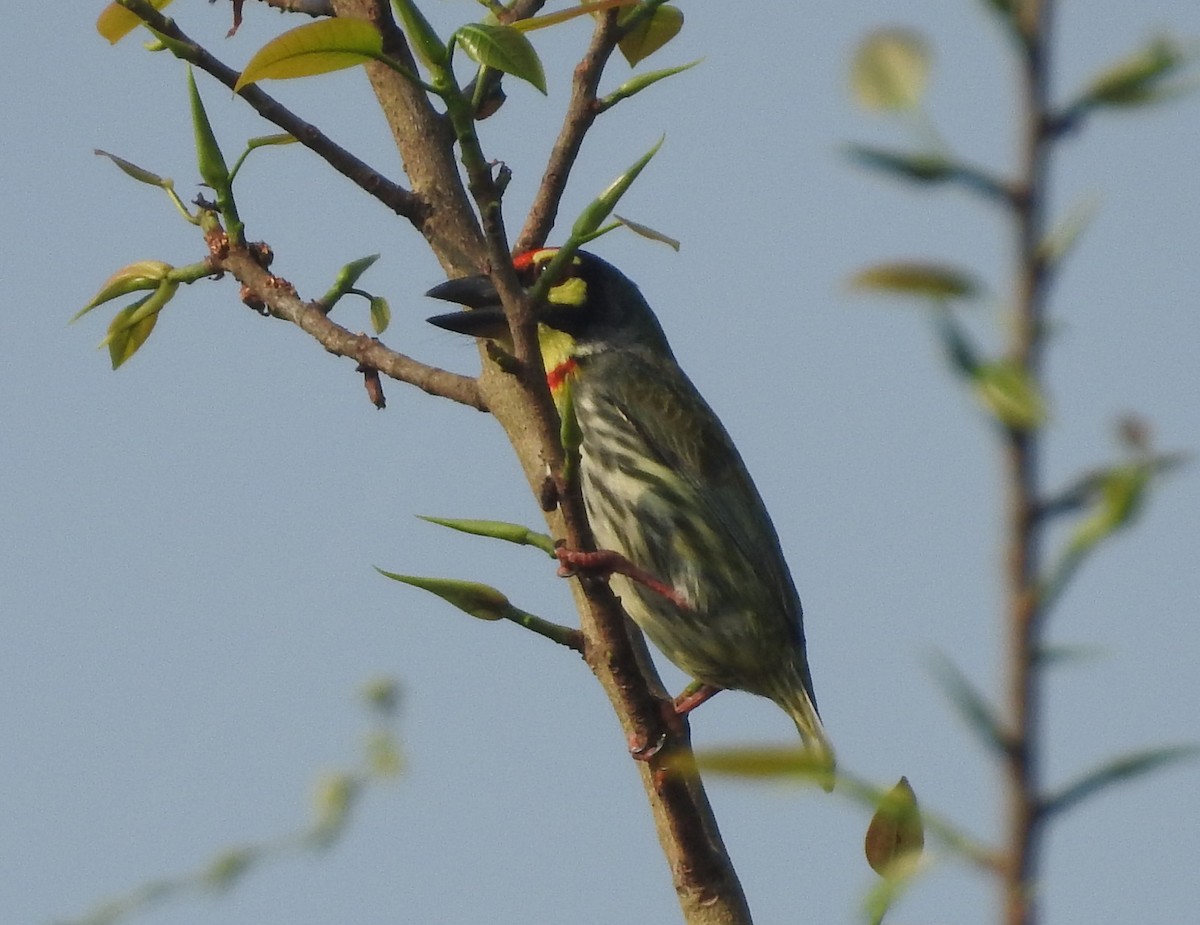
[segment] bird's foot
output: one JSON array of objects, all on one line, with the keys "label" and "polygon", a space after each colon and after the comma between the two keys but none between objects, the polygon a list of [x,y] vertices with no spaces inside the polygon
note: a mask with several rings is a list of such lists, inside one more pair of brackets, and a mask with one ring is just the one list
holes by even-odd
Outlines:
[{"label": "bird's foot", "polygon": [[569,577],[583,571],[607,578],[614,574],[620,574],[648,588],[684,610],[690,609],[690,604],[683,594],[630,561],[620,553],[610,550],[587,551],[570,549],[564,546],[557,546],[554,552],[560,564],[558,572],[560,576]]}]

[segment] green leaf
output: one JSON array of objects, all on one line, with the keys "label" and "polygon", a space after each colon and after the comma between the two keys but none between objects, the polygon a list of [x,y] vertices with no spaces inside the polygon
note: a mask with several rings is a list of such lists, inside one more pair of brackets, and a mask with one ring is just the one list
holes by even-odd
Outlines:
[{"label": "green leaf", "polygon": [[99,305],[118,297],[140,290],[157,289],[173,268],[170,264],[155,260],[146,260],[130,264],[115,272],[103,285],[98,293],[78,312],[69,321],[73,323]]},{"label": "green leaf", "polygon": [[955,298],[971,298],[978,293],[979,287],[974,278],[965,271],[943,265],[913,262],[893,262],[868,267],[855,274],[849,281],[850,288],[857,290],[881,292],[941,300]]},{"label": "green leaf", "polygon": [[117,313],[110,325],[109,332],[101,346],[108,345],[112,369],[116,370],[136,352],[148,338],[155,327],[158,317],[158,312],[137,316],[153,296],[153,294],[128,306]]},{"label": "green leaf", "polygon": [[424,521],[469,534],[502,540],[513,544],[532,546],[546,552],[551,558],[555,558],[555,543],[552,537],[518,524],[492,520],[442,518],[422,515],[417,515]]},{"label": "green leaf", "polygon": [[1046,235],[1039,247],[1039,254],[1046,263],[1052,265],[1061,263],[1074,246],[1083,232],[1090,223],[1097,210],[1097,200],[1093,197],[1076,204]]},{"label": "green leaf", "polygon": [[326,294],[322,296],[320,301],[327,312],[348,292],[352,289],[362,274],[374,264],[379,258],[380,254],[373,254],[350,262],[343,266],[336,275],[334,283]]},{"label": "green leaf", "polygon": [[1200,753],[1200,749],[1195,745],[1174,745],[1144,750],[1119,757],[1106,764],[1087,773],[1047,799],[1044,805],[1044,812],[1048,815],[1061,813],[1087,798],[1114,784],[1128,781],[1182,760],[1191,759]]},{"label": "green leaf", "polygon": [[889,29],[871,33],[859,46],[852,65],[851,82],[853,93],[860,105],[871,111],[903,110],[917,108],[927,84],[930,56],[923,37],[907,30]]},{"label": "green leaf", "polygon": [[634,66],[661,48],[675,37],[681,31],[684,21],[684,14],[679,8],[665,4],[655,9],[650,15],[642,17],[619,41],[619,49],[630,65]]},{"label": "green leaf", "polygon": [[1003,425],[1016,430],[1030,430],[1043,424],[1047,417],[1046,407],[1035,380],[1025,367],[1011,360],[999,360],[979,365],[976,369],[974,377],[977,394],[984,405]]},{"label": "green leaf", "polygon": [[333,18],[303,25],[284,33],[260,48],[246,65],[235,86],[234,92],[263,79],[289,79],[322,74],[359,65],[382,56],[382,36],[374,25],[364,20],[352,18]]},{"label": "green leaf", "polygon": [[247,140],[247,149],[252,150],[260,147],[269,146],[277,146],[288,145],[298,143],[298,139],[294,136],[288,133],[277,133],[269,135],[255,137]]},{"label": "green leaf", "polygon": [[188,67],[188,86],[198,166],[203,181],[216,192],[219,200],[229,196],[229,171],[205,110],[195,82],[192,69]]},{"label": "green leaf", "polygon": [[[96,23],[97,32],[113,45],[144,22],[134,13],[115,2],[109,4],[100,14]],[[172,0],[149,0],[150,6],[159,11],[169,4]]]},{"label": "green leaf", "polygon": [[317,830],[326,833],[339,829],[346,821],[355,798],[360,790],[360,784],[354,777],[345,773],[329,773],[322,776],[318,781],[314,796],[315,812],[316,817],[315,826]]},{"label": "green leaf", "polygon": [[1141,509],[1153,470],[1143,462],[1135,462],[1114,467],[1096,475],[1096,485],[1094,511],[1077,525],[1070,546],[1081,550],[1090,548],[1118,530],[1132,523]]},{"label": "green leaf", "polygon": [[220,852],[203,873],[204,884],[213,890],[229,890],[245,874],[259,857],[260,851],[249,847],[236,847]]},{"label": "green leaf", "polygon": [[644,238],[666,244],[678,253],[682,246],[679,241],[653,229],[648,226],[638,223],[613,213],[613,218],[633,232]]},{"label": "green leaf", "polygon": [[472,23],[461,27],[454,33],[457,43],[471,59],[481,65],[510,74],[529,83],[545,95],[547,91],[544,72],[541,61],[532,45],[522,32],[510,26],[484,23]]},{"label": "green leaf", "polygon": [[850,158],[862,166],[894,174],[906,180],[927,183],[941,182],[954,178],[956,171],[954,165],[943,155],[935,153],[909,154],[860,145],[850,145],[848,151]]},{"label": "green leaf", "polygon": [[[664,135],[652,148],[618,177],[582,211],[572,227],[572,237],[581,240],[586,240],[600,227],[633,182],[661,147],[665,140]],[[550,274],[543,274],[544,278]]]},{"label": "green leaf", "polygon": [[1163,85],[1166,78],[1177,72],[1185,61],[1185,56],[1175,43],[1165,37],[1151,42],[1148,46],[1114,65],[1096,77],[1085,90],[1080,101],[1082,106],[1130,107],[1160,100],[1165,94]]},{"label": "green leaf", "polygon": [[1054,667],[1068,663],[1089,660],[1094,660],[1106,654],[1105,650],[1097,646],[1054,644],[1043,644],[1033,653],[1038,667]]},{"label": "green leaf", "polygon": [[400,774],[404,766],[403,758],[395,741],[390,734],[375,731],[368,739],[366,748],[367,754],[367,764],[372,774],[381,778],[395,778]]},{"label": "green leaf", "polygon": [[965,676],[948,658],[940,653],[935,653],[928,661],[928,669],[947,697],[966,722],[987,746],[999,754],[1003,754],[1005,750],[1005,738],[1000,724],[991,705],[978,693]]},{"label": "green leaf", "polygon": [[173,181],[169,178],[162,177],[127,160],[100,149],[94,149],[95,154],[109,159],[120,169],[129,176],[140,182],[168,190],[173,189]]},{"label": "green leaf", "polygon": [[376,335],[380,335],[384,333],[390,324],[391,316],[390,306],[386,299],[380,296],[373,296],[369,303],[370,317],[372,328]]},{"label": "green leaf", "polygon": [[479,583],[465,580],[432,578],[397,574],[376,568],[384,577],[428,591],[468,614],[482,620],[495,621],[505,619],[513,608],[506,596],[493,587]]},{"label": "green leaf", "polygon": [[924,827],[916,796],[906,777],[901,777],[898,783],[881,798],[867,830],[864,842],[864,851],[870,867],[882,877],[890,878],[898,876],[901,871],[911,870],[921,854],[924,844]]},{"label": "green leaf", "polygon": [[742,778],[761,779],[796,778],[813,781],[826,780],[830,772],[828,757],[820,752],[797,746],[783,747],[737,747],[702,749],[695,752],[696,764],[702,771]]},{"label": "green leaf", "polygon": [[632,0],[594,0],[594,2],[585,2],[576,7],[515,22],[511,26],[522,32],[527,32],[548,27],[586,15],[605,11],[616,7],[629,5]]},{"label": "green leaf", "polygon": [[607,109],[619,102],[628,98],[662,80],[690,69],[700,63],[704,59],[698,59],[683,65],[657,70],[637,75],[624,82],[615,90],[600,101],[600,109]]}]

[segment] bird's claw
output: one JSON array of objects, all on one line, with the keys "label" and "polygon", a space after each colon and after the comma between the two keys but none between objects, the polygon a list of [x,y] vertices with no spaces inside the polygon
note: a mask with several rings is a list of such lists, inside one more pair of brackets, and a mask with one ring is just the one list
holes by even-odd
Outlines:
[{"label": "bird's claw", "polygon": [[586,571],[607,578],[614,574],[620,574],[658,594],[685,611],[692,608],[683,594],[633,563],[620,553],[610,550],[582,551],[560,545],[555,548],[555,554],[560,564],[557,574],[561,577],[572,577],[580,571]]}]

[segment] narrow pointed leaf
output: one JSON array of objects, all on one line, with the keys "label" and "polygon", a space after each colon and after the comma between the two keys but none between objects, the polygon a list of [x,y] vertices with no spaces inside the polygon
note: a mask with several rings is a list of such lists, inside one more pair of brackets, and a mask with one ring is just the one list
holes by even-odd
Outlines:
[{"label": "narrow pointed leaf", "polygon": [[1091,222],[1097,210],[1096,198],[1090,198],[1074,206],[1048,233],[1041,243],[1039,250],[1041,257],[1050,265],[1060,264],[1073,248],[1081,235]]},{"label": "narrow pointed leaf", "polygon": [[649,15],[639,20],[636,25],[619,40],[619,49],[630,65],[634,66],[661,48],[678,35],[684,25],[684,14],[679,8],[665,4],[656,9]]},{"label": "narrow pointed leaf", "polygon": [[1200,748],[1195,745],[1176,745],[1144,750],[1120,757],[1088,773],[1062,789],[1059,793],[1048,798],[1044,806],[1046,814],[1061,813],[1087,798],[1114,784],[1125,782],[1186,759],[1190,760],[1200,753]]},{"label": "narrow pointed leaf", "polygon": [[584,209],[572,227],[572,237],[584,239],[600,228],[621,198],[640,173],[659,150],[665,140],[664,135],[651,149],[611,183],[603,192]]},{"label": "narrow pointed leaf", "polygon": [[376,568],[382,575],[396,581],[428,591],[468,614],[484,621],[498,621],[506,618],[512,607],[506,596],[493,587],[480,583],[465,580],[433,578],[398,574]]},{"label": "narrow pointed leaf", "polygon": [[954,165],[943,155],[936,153],[903,153],[862,145],[851,145],[848,150],[849,156],[859,165],[889,173],[911,181],[927,183],[943,182],[952,178],[955,174]]},{"label": "narrow pointed leaf", "polygon": [[923,38],[911,31],[890,29],[878,31],[868,36],[859,47],[852,66],[851,83],[854,95],[859,104],[870,111],[881,111],[913,109],[919,105],[928,79],[929,65],[929,50]]},{"label": "narrow pointed leaf", "polygon": [[362,274],[374,264],[379,258],[380,254],[373,254],[350,262],[343,266],[339,271],[331,288],[320,300],[328,312],[349,290],[353,288]]},{"label": "narrow pointed leaf", "polygon": [[247,148],[252,150],[260,147],[269,146],[277,146],[288,145],[298,143],[298,139],[294,136],[288,133],[277,133],[274,134],[252,138],[247,141]]},{"label": "narrow pointed leaf", "polygon": [[120,169],[129,176],[140,182],[165,189],[173,189],[173,181],[169,178],[164,178],[129,161],[100,149],[94,149],[95,154],[109,159]]},{"label": "narrow pointed leaf", "polygon": [[911,868],[922,851],[924,844],[924,827],[916,796],[906,777],[902,777],[898,783],[881,798],[867,830],[864,842],[864,851],[870,867],[880,876],[893,877],[907,865]]},{"label": "narrow pointed leaf", "polygon": [[380,296],[375,296],[370,299],[370,316],[372,328],[376,335],[384,334],[390,324],[391,316],[390,306],[386,299]]},{"label": "narrow pointed leaf", "polygon": [[424,521],[473,535],[499,539],[513,544],[532,546],[542,550],[553,558],[555,554],[555,544],[552,537],[518,524],[492,520],[464,519],[453,519],[419,515]]},{"label": "narrow pointed leaf", "polygon": [[613,212],[613,217],[625,227],[642,237],[665,244],[677,252],[682,248],[679,241],[653,229],[648,226],[632,221]]},{"label": "narrow pointed leaf", "polygon": [[219,199],[229,196],[229,172],[223,154],[217,141],[196,85],[192,69],[188,67],[188,86],[197,156],[198,168],[204,182],[216,192]]},{"label": "narrow pointed leaf", "polygon": [[1030,430],[1043,424],[1047,417],[1046,407],[1036,383],[1026,368],[1010,360],[1001,360],[980,365],[975,371],[975,383],[979,397],[986,408],[1005,426],[1018,430]]},{"label": "narrow pointed leaf", "polygon": [[653,71],[637,75],[622,83],[616,90],[604,97],[600,104],[602,108],[606,109],[660,81],[690,69],[700,63],[704,59],[697,59],[687,64]]},{"label": "narrow pointed leaf", "polygon": [[314,796],[315,814],[315,829],[326,833],[340,828],[346,821],[353,803],[361,788],[359,783],[351,775],[343,773],[324,774],[318,782]]},{"label": "narrow pointed leaf", "polygon": [[[97,32],[113,45],[144,22],[134,13],[114,2],[109,4],[100,14],[96,23]],[[172,0],[149,0],[150,4],[157,10],[161,10],[169,4]]]},{"label": "narrow pointed leaf", "polygon": [[284,33],[262,47],[246,65],[235,86],[235,92],[246,86],[265,79],[289,79],[322,74],[362,64],[382,56],[382,38],[377,28],[367,21],[353,18],[333,18],[303,25]]},{"label": "narrow pointed leaf", "polygon": [[218,854],[203,872],[203,883],[210,889],[222,891],[232,888],[253,865],[260,855],[260,851],[254,848],[241,846],[225,850]]},{"label": "narrow pointed leaf", "polygon": [[863,268],[849,280],[850,287],[857,290],[882,292],[938,299],[975,297],[980,288],[973,277],[965,271],[939,264],[911,262],[894,262]]},{"label": "narrow pointed leaf", "polygon": [[929,661],[928,666],[931,673],[947,697],[970,727],[988,747],[1002,754],[1005,749],[1005,739],[999,722],[992,707],[952,662],[942,654],[936,653]]},{"label": "narrow pointed leaf", "polygon": [[510,26],[484,23],[472,23],[461,27],[454,33],[458,44],[470,58],[482,66],[489,67],[512,75],[529,83],[545,95],[547,91],[543,67],[535,49],[522,32]]},{"label": "narrow pointed leaf", "polygon": [[1096,77],[1084,92],[1081,102],[1086,106],[1100,106],[1127,107],[1156,101],[1162,97],[1165,79],[1177,72],[1186,59],[1182,51],[1169,39],[1161,38],[1155,40],[1146,47],[1116,64]]},{"label": "narrow pointed leaf", "polygon": [[1036,663],[1039,667],[1052,667],[1069,663],[1093,660],[1107,654],[1103,648],[1096,646],[1053,644],[1043,644],[1035,651],[1034,656]]}]

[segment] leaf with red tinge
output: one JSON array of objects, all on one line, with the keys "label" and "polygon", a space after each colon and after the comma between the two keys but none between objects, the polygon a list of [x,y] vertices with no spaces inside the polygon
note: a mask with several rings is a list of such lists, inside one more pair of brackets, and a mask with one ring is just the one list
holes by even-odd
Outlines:
[{"label": "leaf with red tinge", "polygon": [[[117,3],[110,3],[100,14],[96,23],[97,30],[101,36],[108,40],[111,44],[115,44],[132,31],[142,24],[143,20],[134,13]],[[157,10],[161,10],[171,2],[171,0],[150,0],[150,5]]]},{"label": "leaf with red tinge", "polygon": [[359,65],[382,56],[382,36],[374,25],[364,20],[347,18],[337,18],[306,24],[284,33],[260,48],[246,65],[235,86],[235,92],[262,79],[288,79],[322,74]]},{"label": "leaf with red tinge", "polygon": [[885,878],[908,872],[919,858],[924,845],[924,828],[915,794],[906,777],[902,777],[895,787],[883,796],[867,830],[864,847],[867,860],[874,871]]}]

